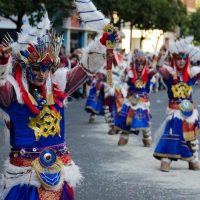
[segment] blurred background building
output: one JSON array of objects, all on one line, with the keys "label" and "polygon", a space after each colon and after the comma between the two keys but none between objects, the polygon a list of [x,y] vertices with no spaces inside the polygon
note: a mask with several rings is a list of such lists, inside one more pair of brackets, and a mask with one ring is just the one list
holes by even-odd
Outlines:
[{"label": "blurred background building", "polygon": [[[132,31],[131,29],[130,31],[130,24],[125,22],[125,26],[121,27],[122,28],[122,32],[125,34],[125,38],[123,39],[122,40],[121,48],[126,50],[126,54],[127,53],[132,49],[137,48],[141,49],[146,52],[154,52],[156,48],[158,50],[164,43],[167,47],[168,46],[170,42],[171,42],[177,39],[175,38],[181,37],[180,34],[180,28],[177,26],[174,31],[175,32],[166,32],[163,34],[161,30],[149,30],[149,33],[147,37],[142,42],[141,48],[140,45],[140,40],[142,32],[142,31],[133,27]],[[195,12],[197,7],[200,6],[200,0],[182,0],[183,4],[186,5],[188,13],[190,13]],[[156,46],[157,43],[157,48]]]},{"label": "blurred background building", "polygon": [[[122,21],[120,31],[121,29],[121,36],[122,40],[118,47],[119,48],[124,49],[127,54],[131,49],[137,48],[141,48],[144,52],[153,52],[158,49],[164,44],[168,46],[170,42],[175,40],[181,36],[180,29],[177,25],[173,32],[167,32],[163,33],[162,30],[154,29],[149,30],[145,34],[147,35],[144,40],[143,39],[141,43],[141,35],[145,33],[133,26],[133,28],[131,31],[129,22],[123,23]],[[88,45],[89,42],[94,38],[97,33],[89,28],[88,26],[83,23],[82,24],[77,16],[75,7],[70,7],[70,17],[63,20],[63,26],[58,28],[59,34],[64,33],[64,41],[63,41],[67,51],[72,52],[73,49],[82,48]],[[16,35],[16,24],[10,20],[6,18],[0,17],[0,41],[7,32],[15,39]],[[190,13],[195,12],[197,7],[200,6],[200,0],[181,0],[187,8],[187,12]],[[22,18],[23,23],[22,27],[23,31],[28,31],[29,27],[30,27],[29,22],[27,15],[24,15],[23,20]],[[118,16],[114,12],[113,16],[114,20],[118,20]],[[13,15],[12,17],[14,20],[15,18]]]}]

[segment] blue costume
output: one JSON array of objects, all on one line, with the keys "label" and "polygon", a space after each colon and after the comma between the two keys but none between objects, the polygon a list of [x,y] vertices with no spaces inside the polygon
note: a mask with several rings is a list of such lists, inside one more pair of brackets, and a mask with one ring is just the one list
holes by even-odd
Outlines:
[{"label": "blue costume", "polygon": [[[144,55],[136,55],[135,62],[134,66],[133,63],[127,73],[128,78],[127,79],[127,83],[129,87],[127,96],[123,104],[121,111],[117,115],[114,122],[115,124],[115,128],[122,131],[122,133],[118,142],[118,145],[125,145],[128,141],[128,135],[131,133],[138,135],[140,130],[144,131],[143,132],[143,140],[144,146],[151,146],[151,138],[150,121],[149,108],[150,104],[149,99],[149,95],[152,75],[156,72],[149,70],[146,66],[146,59]],[[142,65],[143,67],[142,71],[140,72],[137,71],[137,66]]]},{"label": "blue costume", "polygon": [[[196,136],[199,132],[199,117],[198,112],[194,105],[192,98],[193,88],[195,83],[197,79],[197,76],[200,72],[199,67],[191,67],[189,58],[190,54],[194,48],[192,45],[188,45],[187,41],[183,41],[177,42],[171,45],[170,49],[173,56],[173,63],[172,67],[164,65],[158,63],[158,70],[163,77],[163,80],[167,88],[167,92],[169,100],[169,103],[167,109],[167,116],[165,125],[161,128],[162,132],[162,136],[155,149],[153,156],[161,161],[161,171],[170,171],[170,163],[173,159],[173,161],[182,160],[189,161],[189,168],[194,170],[199,169],[197,149],[198,149],[198,141]],[[196,52],[196,56],[200,53]],[[190,50],[186,51],[188,47]],[[182,50],[180,53],[180,49]]]},{"label": "blue costume", "polygon": [[93,122],[95,118],[95,115],[104,115],[104,85],[105,77],[104,73],[98,72],[96,76],[92,81],[90,84],[90,88],[88,92],[88,95],[85,107],[85,110],[89,113],[91,113],[90,118],[90,122]]},{"label": "blue costume", "polygon": [[[10,131],[10,139],[11,151],[8,159],[5,163],[5,170],[3,178],[3,187],[0,194],[0,199],[13,200],[20,200],[24,199],[35,200],[44,200],[48,199],[59,200],[74,200],[74,187],[81,181],[82,177],[78,166],[76,166],[70,157],[69,151],[64,137],[65,131],[65,122],[63,100],[85,82],[89,75],[94,75],[102,66],[105,61],[105,56],[106,48],[100,41],[100,36],[95,39],[87,48],[83,55],[82,65],[74,67],[71,71],[66,68],[60,68],[59,56],[59,52],[62,42],[62,37],[57,35],[53,32],[43,33],[50,29],[50,22],[46,13],[43,21],[38,24],[38,26],[31,29],[29,34],[24,33],[20,34],[17,42],[13,42],[12,38],[7,37],[7,43],[11,46],[7,46],[0,64],[0,113],[7,126]],[[94,68],[89,61],[99,64]],[[7,54],[12,51],[12,54]]]}]

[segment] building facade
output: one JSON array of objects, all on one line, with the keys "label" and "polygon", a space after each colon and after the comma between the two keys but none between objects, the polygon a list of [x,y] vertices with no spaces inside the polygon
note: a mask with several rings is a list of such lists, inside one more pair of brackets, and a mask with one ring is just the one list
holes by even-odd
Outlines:
[{"label": "building facade", "polygon": [[[122,43],[121,47],[126,50],[125,51],[127,54],[130,50],[137,48],[141,49],[145,52],[150,52],[152,53],[160,49],[160,48],[163,44],[167,46],[169,45],[169,43],[174,41],[178,37],[180,37],[180,28],[178,27],[175,28],[174,32],[166,32],[163,34],[161,30],[150,30],[145,33],[138,29],[133,28],[131,32],[129,23],[122,28],[122,32],[126,35],[124,39],[122,39]],[[184,5],[186,5],[188,13],[191,13],[196,11],[196,7],[200,6],[200,0],[180,0],[182,1]],[[141,34],[147,34],[147,37],[140,43]]]}]

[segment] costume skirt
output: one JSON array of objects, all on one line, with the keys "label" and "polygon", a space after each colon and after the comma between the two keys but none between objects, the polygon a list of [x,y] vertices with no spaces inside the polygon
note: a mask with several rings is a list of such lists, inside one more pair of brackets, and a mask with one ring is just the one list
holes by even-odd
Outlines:
[{"label": "costume skirt", "polygon": [[87,112],[99,115],[103,115],[104,113],[104,96],[103,87],[100,91],[99,89],[99,94],[97,94],[96,86],[94,87],[92,87],[89,92],[89,95],[87,99],[85,109]]},{"label": "costume skirt", "polygon": [[[193,133],[192,132],[192,130],[185,132],[184,127],[185,127],[183,123],[185,123],[181,120],[183,119],[175,118],[166,122],[166,124],[163,135],[162,136],[155,149],[153,156],[158,159],[165,158],[169,158],[173,160],[178,160],[176,159],[185,160],[193,160],[194,156],[192,150],[189,148],[190,140],[185,139],[184,135],[184,131],[186,136],[189,132],[190,135],[193,134],[194,135],[192,139],[191,137],[191,141],[196,140],[195,135],[194,129],[195,125],[194,123],[191,123],[190,126],[193,130]],[[187,127],[189,126],[188,124]]]},{"label": "costume skirt", "polygon": [[61,190],[56,191],[48,190],[48,191],[41,187],[42,188],[38,188],[34,186],[26,185],[17,185],[12,188],[9,192],[5,198],[5,200],[48,200],[74,200],[74,194],[73,189],[68,186],[66,182],[65,182]]},{"label": "costume skirt", "polygon": [[149,115],[149,111],[148,110],[143,104],[144,103],[139,103],[138,105],[134,106],[131,105],[126,103],[126,100],[125,102],[122,107],[122,108],[118,114],[116,116],[114,120],[114,122],[116,129],[121,130],[125,133],[129,134],[130,133],[137,133],[134,131],[143,130],[144,130],[150,127]]}]

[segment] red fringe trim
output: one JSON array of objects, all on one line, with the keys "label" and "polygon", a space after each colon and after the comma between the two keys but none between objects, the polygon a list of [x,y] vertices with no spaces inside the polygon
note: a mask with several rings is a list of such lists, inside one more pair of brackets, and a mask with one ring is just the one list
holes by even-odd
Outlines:
[{"label": "red fringe trim", "polygon": [[[148,81],[148,79],[149,69],[145,66],[143,70],[141,79],[143,83],[147,83]],[[135,69],[134,64],[133,65],[132,63],[131,68],[133,72],[133,76],[134,76],[132,80],[132,83],[135,84],[135,82],[137,79],[137,73]]]},{"label": "red fringe trim", "polygon": [[[22,69],[17,63],[15,70],[15,79],[17,82],[19,86],[22,97],[25,103],[33,113],[38,114],[40,111],[37,107],[33,105],[28,95],[28,94],[24,88],[22,84]],[[57,85],[55,84],[53,84],[53,90],[54,102],[56,103],[61,107],[63,107],[63,102],[58,99],[59,98],[63,99],[70,95],[66,93],[66,94],[61,91],[57,90],[59,89]],[[42,92],[44,96],[45,99],[46,97],[46,92],[45,83],[42,87]],[[57,112],[57,111],[54,105],[50,105],[49,107],[55,112]]]},{"label": "red fringe trim", "polygon": [[33,105],[28,95],[28,94],[24,88],[22,84],[22,79],[21,81],[22,77],[21,76],[22,72],[22,68],[17,64],[15,70],[15,78],[19,86],[21,94],[22,94],[22,97],[25,103],[26,104],[27,104],[30,109],[33,113],[38,114],[40,111],[37,107]]},{"label": "red fringe trim", "polygon": [[[182,75],[183,82],[185,82],[185,83],[189,80],[190,76],[189,75],[189,70],[190,60],[191,59],[187,58],[185,67],[183,68]],[[177,78],[178,76],[178,68],[176,59],[174,59],[174,63],[175,63]],[[176,84],[179,82],[177,81],[179,80],[175,79],[172,81]]]}]

